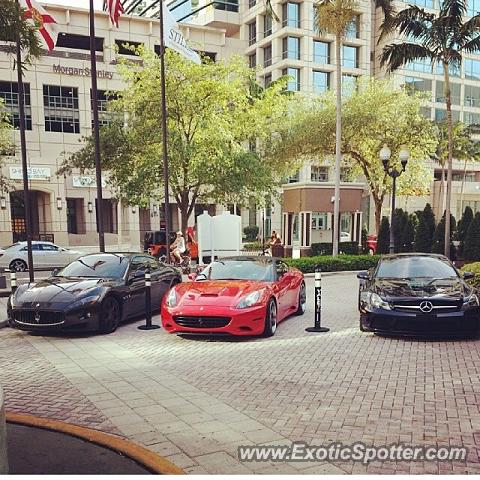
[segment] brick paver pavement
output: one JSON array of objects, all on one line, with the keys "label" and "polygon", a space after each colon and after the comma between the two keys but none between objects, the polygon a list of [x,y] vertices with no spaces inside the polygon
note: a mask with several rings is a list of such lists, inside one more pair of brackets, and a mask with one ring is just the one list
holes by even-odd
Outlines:
[{"label": "brick paver pavement", "polygon": [[[293,317],[280,325],[274,338],[266,339],[187,339],[165,334],[163,330],[145,332],[137,330],[138,322],[122,326],[116,333],[108,336],[44,337],[6,329],[0,330],[1,381],[6,392],[8,409],[61,419],[123,435],[165,456],[190,473],[345,473],[479,473],[478,449],[480,442],[480,356],[479,341],[420,341],[377,337],[359,332],[356,309],[357,281],[353,275],[337,275],[324,278],[324,323],[332,329],[327,334],[306,334],[304,328],[313,324],[313,301],[303,317]],[[324,445],[336,441],[345,443],[360,442],[379,446],[399,442],[418,445],[464,445],[470,449],[467,462],[372,462],[367,465],[337,462],[241,463],[237,457],[237,446],[250,444],[285,445],[293,441]],[[308,278],[309,298],[313,299],[313,282]]]}]

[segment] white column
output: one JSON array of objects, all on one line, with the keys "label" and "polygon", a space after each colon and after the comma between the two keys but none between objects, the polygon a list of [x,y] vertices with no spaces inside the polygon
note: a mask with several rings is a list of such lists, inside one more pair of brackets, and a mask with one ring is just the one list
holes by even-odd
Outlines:
[{"label": "white column", "polygon": [[123,214],[122,201],[119,199],[117,203],[117,247],[118,251],[122,251],[122,240],[123,218]]}]

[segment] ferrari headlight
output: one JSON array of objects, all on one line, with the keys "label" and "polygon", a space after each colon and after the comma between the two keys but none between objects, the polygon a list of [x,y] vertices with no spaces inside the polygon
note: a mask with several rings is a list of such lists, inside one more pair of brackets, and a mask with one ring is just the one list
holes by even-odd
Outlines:
[{"label": "ferrari headlight", "polygon": [[178,302],[178,297],[176,292],[174,288],[172,288],[169,292],[166,299],[166,305],[171,308],[177,306]]},{"label": "ferrari headlight", "polygon": [[369,301],[370,306],[374,308],[382,309],[387,310],[391,310],[391,308],[390,304],[382,299],[379,295],[375,293],[371,293]]},{"label": "ferrari headlight", "polygon": [[251,293],[243,297],[237,305],[236,308],[237,308],[241,309],[250,307],[256,304],[259,300],[261,296],[262,291],[258,289],[258,291],[251,292]]},{"label": "ferrari headlight", "polygon": [[476,294],[472,293],[471,295],[464,299],[462,309],[465,310],[472,308],[478,307],[480,304],[478,296]]}]

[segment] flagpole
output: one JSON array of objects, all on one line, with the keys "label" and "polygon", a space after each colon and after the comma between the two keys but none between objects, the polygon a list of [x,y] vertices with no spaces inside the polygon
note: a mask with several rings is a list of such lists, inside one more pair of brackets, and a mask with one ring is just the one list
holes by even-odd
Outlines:
[{"label": "flagpole", "polygon": [[169,192],[168,157],[167,119],[166,92],[165,69],[165,48],[164,25],[164,21],[163,0],[160,0],[160,14],[159,18],[160,22],[160,55],[161,77],[161,92],[162,114],[162,133],[163,155],[163,169],[164,191],[165,220],[166,242],[166,262],[170,264],[170,236],[171,222],[170,215]]},{"label": "flagpole", "polygon": [[[32,240],[31,207],[29,190],[27,157],[25,129],[25,110],[22,59],[20,39],[17,32],[16,45],[16,54],[17,68],[18,88],[19,110],[19,124],[21,151],[24,203],[24,210],[27,241],[27,254],[29,277],[29,282],[34,282],[34,270],[32,250]],[[16,3],[20,6],[19,2]]]},{"label": "flagpole", "polygon": [[95,150],[95,162],[97,193],[97,203],[96,208],[99,243],[100,252],[105,252],[104,226],[103,217],[103,204],[102,187],[101,162],[99,125],[98,104],[97,72],[96,63],[95,32],[94,0],[90,0],[90,45],[91,67],[91,95],[93,114],[93,131]]}]

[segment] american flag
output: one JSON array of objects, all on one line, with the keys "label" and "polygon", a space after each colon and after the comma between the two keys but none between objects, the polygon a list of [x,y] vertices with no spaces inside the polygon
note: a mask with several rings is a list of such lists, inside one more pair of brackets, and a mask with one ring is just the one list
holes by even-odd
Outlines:
[{"label": "american flag", "polygon": [[122,13],[124,13],[124,9],[121,0],[107,0],[107,7],[112,24],[114,24],[118,29],[119,23],[119,18]]},{"label": "american flag", "polygon": [[41,37],[42,42],[50,51],[54,49],[58,36],[57,23],[53,17],[39,4],[34,0],[20,0],[20,6],[26,10],[25,17],[33,21],[38,27],[38,31]]}]

